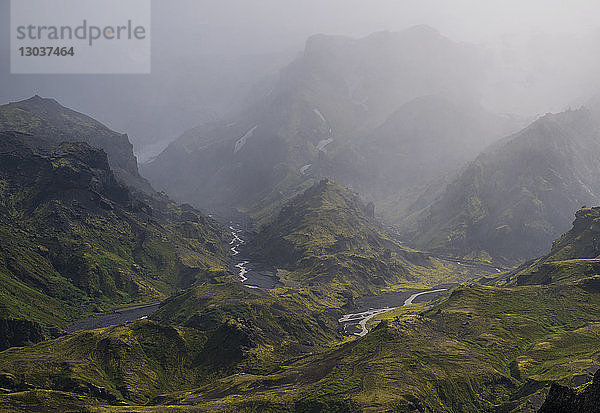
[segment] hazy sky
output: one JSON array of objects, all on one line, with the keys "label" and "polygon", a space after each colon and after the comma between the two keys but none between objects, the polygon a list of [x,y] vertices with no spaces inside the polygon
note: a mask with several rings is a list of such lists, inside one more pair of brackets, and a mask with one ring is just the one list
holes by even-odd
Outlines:
[{"label": "hazy sky", "polygon": [[[581,94],[578,89],[585,90],[596,61],[584,65],[590,72],[581,73],[570,66],[571,56],[556,56],[564,51],[599,60],[591,35],[599,28],[600,1],[586,0],[257,0],[152,0],[152,56],[153,74],[134,78],[114,75],[37,75],[11,75],[8,56],[9,40],[9,0],[0,0],[0,103],[26,98],[35,93],[56,97],[64,104],[98,117],[115,129],[128,132],[139,142],[173,136],[194,125],[196,116],[201,119],[200,110],[211,111],[210,102],[219,100],[221,107],[236,96],[219,97],[216,82],[223,81],[230,85],[229,93],[258,80],[262,72],[275,71],[274,66],[279,65],[301,50],[307,36],[317,33],[341,34],[359,36],[382,30],[398,31],[417,24],[428,24],[453,40],[485,44],[495,49],[520,48],[510,53],[516,56],[526,54],[526,65],[535,65],[542,77],[532,90],[530,101],[519,99],[510,105],[510,94],[496,100],[501,110],[537,112],[559,109]],[[208,68],[206,62],[215,57],[244,57],[263,53],[271,54],[262,62],[254,57],[252,70],[245,70],[243,60],[230,63],[229,67],[223,62]],[[564,84],[559,76],[580,78],[578,85],[565,84],[565,90],[546,91],[547,85]],[[174,107],[178,112],[170,121],[155,124],[163,108]],[[552,47],[544,46],[545,57],[537,56],[539,44],[531,40],[541,34]],[[557,66],[557,74],[543,75],[544,66]],[[587,38],[586,49],[573,45],[577,38]],[[129,107],[128,116],[123,116],[119,101]],[[190,71],[199,76],[189,84]],[[167,86],[173,91],[172,96],[166,96],[164,90]],[[285,51],[285,59],[272,56]],[[573,65],[583,66],[578,59]],[[179,104],[168,100],[180,100]],[[150,102],[151,109],[144,107]]]},{"label": "hazy sky", "polygon": [[285,47],[289,41],[300,41],[309,34],[322,32],[340,34],[363,35],[380,30],[399,30],[415,24],[429,24],[453,39],[474,42],[486,41],[505,33],[530,33],[541,32],[582,34],[599,27],[600,2],[591,0],[500,0],[266,0],[180,0],[173,2],[154,0],[155,15],[169,15],[177,18],[182,30],[186,29],[195,33],[194,38],[211,50],[211,45],[228,40],[233,50],[246,49],[250,50],[273,46]]},{"label": "hazy sky", "polygon": [[[591,0],[349,0],[153,0],[153,40],[156,47],[166,53],[183,53],[187,51],[197,53],[224,53],[241,54],[275,50],[301,44],[306,36],[316,33],[329,33],[355,35],[363,35],[380,30],[400,30],[415,24],[429,24],[453,39],[474,42],[486,41],[505,33],[531,33],[540,32],[581,34],[599,28],[600,2]],[[0,0],[0,14],[2,18],[2,47],[7,48],[9,21],[9,0]]]}]

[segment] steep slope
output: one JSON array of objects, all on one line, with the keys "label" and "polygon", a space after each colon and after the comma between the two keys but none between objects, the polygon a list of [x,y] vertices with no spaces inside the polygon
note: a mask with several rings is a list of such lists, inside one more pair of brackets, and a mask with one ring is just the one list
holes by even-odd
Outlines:
[{"label": "steep slope", "polygon": [[600,280],[598,276],[600,269],[600,207],[584,208],[576,212],[572,229],[554,241],[551,251],[547,255],[527,264],[507,276],[504,282],[508,284],[519,285],[560,283],[574,284],[592,292],[600,292]]},{"label": "steep slope", "polygon": [[156,187],[168,191],[176,199],[222,212],[232,207],[251,212],[299,192],[298,187],[310,177],[333,176],[342,183],[364,190],[373,181],[368,172],[372,162],[362,154],[361,141],[367,137],[402,105],[420,96],[436,94],[472,96],[483,67],[482,53],[477,47],[450,41],[431,28],[420,26],[398,33],[381,32],[359,39],[319,35],[310,38],[301,57],[282,70],[279,81],[270,94],[234,119],[201,126],[186,133],[143,169],[144,173]]},{"label": "steep slope", "polygon": [[0,295],[0,317],[7,319],[24,319],[38,322],[47,327],[62,327],[78,316],[105,308],[111,304],[162,299],[175,289],[188,287],[197,278],[212,272],[224,272],[227,258],[222,230],[214,223],[189,206],[179,206],[157,194],[150,196],[134,193],[116,181],[104,152],[81,142],[62,143],[48,149],[40,149],[38,143],[47,139],[15,132],[0,132],[0,232],[2,236],[0,247],[0,276],[2,287]]},{"label": "steep slope", "polygon": [[361,201],[356,193],[329,180],[322,180],[288,202],[272,222],[265,225],[249,243],[247,252],[253,260],[267,262],[280,268],[279,274],[286,284],[308,286],[323,286],[330,291],[344,291],[352,297],[368,294],[377,294],[387,286],[433,286],[437,284],[466,280],[472,275],[468,268],[402,246],[384,231],[374,216],[374,206]]},{"label": "steep slope", "polygon": [[136,158],[133,153],[133,147],[126,134],[121,134],[113,131],[90,117],[64,107],[53,99],[42,98],[37,95],[29,99],[0,106],[0,131],[16,131],[31,134],[37,137],[35,144],[47,148],[62,142],[85,142],[94,147],[102,149],[107,153],[110,165],[118,180],[127,185],[148,193],[153,192],[147,181],[139,175]]},{"label": "steep slope", "polygon": [[600,200],[600,186],[597,166],[600,159],[600,135],[596,120],[586,109],[545,115],[522,131],[489,148],[470,164],[437,201],[417,215],[407,236],[415,246],[428,250],[440,250],[466,255],[503,257],[510,260],[529,258],[543,254],[549,247],[552,240],[568,229],[571,211],[580,207]]},{"label": "steep slope", "polygon": [[283,207],[274,221],[267,225],[253,238],[249,247],[249,252],[255,259],[265,261],[294,272],[291,278],[302,283],[323,283],[335,281],[347,287],[362,290],[372,288],[376,285],[382,286],[387,282],[398,281],[408,275],[398,254],[403,252],[400,247],[378,229],[374,222],[374,206],[363,204],[356,194],[328,180],[323,180],[295,198]]}]

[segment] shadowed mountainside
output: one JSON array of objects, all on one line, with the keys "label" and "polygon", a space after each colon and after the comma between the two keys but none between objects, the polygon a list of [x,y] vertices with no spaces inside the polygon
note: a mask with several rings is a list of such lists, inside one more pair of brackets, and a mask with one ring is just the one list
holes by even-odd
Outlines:
[{"label": "shadowed mountainside", "polygon": [[179,206],[160,194],[144,195],[139,192],[133,193],[115,179],[105,153],[82,142],[64,142],[43,150],[38,143],[43,140],[36,136],[17,132],[0,132],[0,231],[2,238],[0,249],[0,275],[3,287],[0,297],[0,316],[9,319],[19,318],[41,323],[45,328],[66,326],[68,321],[84,314],[105,309],[112,304],[161,299],[176,289],[190,286],[196,278],[210,272],[225,270],[227,255],[224,246],[224,234],[217,224],[189,206]]},{"label": "shadowed mountainside", "polygon": [[34,142],[38,147],[47,148],[62,142],[87,142],[90,146],[102,149],[106,152],[111,168],[120,182],[147,193],[153,192],[148,182],[139,175],[137,162],[133,152],[133,147],[126,134],[122,134],[115,132],[88,116],[62,106],[54,99],[41,98],[37,95],[29,99],[0,106],[0,131],[15,131],[37,136]]},{"label": "shadowed mountainside", "polygon": [[473,161],[434,203],[408,220],[406,235],[415,246],[429,250],[450,252],[458,255],[503,258],[510,261],[533,258],[542,254],[549,248],[552,240],[568,229],[571,211],[600,201],[600,178],[597,166],[600,159],[599,125],[589,111],[581,109],[557,114],[545,115],[520,132],[492,146]]}]

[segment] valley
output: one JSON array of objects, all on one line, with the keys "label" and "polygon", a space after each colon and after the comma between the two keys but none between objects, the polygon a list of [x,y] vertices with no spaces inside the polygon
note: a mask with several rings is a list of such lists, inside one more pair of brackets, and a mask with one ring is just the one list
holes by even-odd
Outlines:
[{"label": "valley", "polygon": [[[394,31],[356,31],[359,35],[332,34],[346,26],[313,26],[285,52],[230,56],[231,38],[218,39],[226,18],[207,14],[206,22],[190,11],[188,18],[200,33],[191,49],[168,65],[175,78],[135,96],[112,96],[111,103],[122,109],[116,121],[82,113],[40,95],[0,105],[0,411],[22,412],[387,412],[594,413],[600,393],[600,93],[572,85],[592,82],[586,77],[567,83],[585,96],[555,96],[562,82],[591,63],[576,53],[590,46],[569,38],[565,48],[534,38],[517,53],[508,34],[492,45],[421,24]],[[160,137],[130,136],[108,125],[142,122],[135,130],[171,131]],[[151,84],[151,80],[112,74],[125,95]],[[276,30],[293,32],[306,15],[298,14]],[[218,56],[198,50],[216,40],[220,45]],[[292,42],[267,31],[264,44]],[[182,84],[201,96],[172,96]],[[175,68],[193,60],[210,66]],[[217,4],[232,22],[245,23]],[[144,105],[131,109],[125,102],[144,101]],[[567,57],[558,65],[557,50]]]},{"label": "valley", "polygon": [[[167,403],[186,408],[199,405],[209,410],[246,409],[237,397],[275,411],[292,406],[311,406],[353,410],[359,406],[375,409],[397,405],[407,409],[449,409],[457,403],[486,410],[494,406],[523,406],[529,399],[543,400],[552,379],[570,385],[569,377],[587,377],[595,364],[581,355],[577,365],[550,373],[519,365],[539,343],[563,340],[563,335],[580,334],[585,355],[594,350],[586,342],[597,321],[589,311],[596,306],[593,280],[575,281],[593,262],[538,263],[508,271],[505,262],[453,254],[448,250],[426,252],[407,247],[401,231],[375,216],[373,203],[364,201],[357,193],[329,179],[312,180],[281,204],[277,200],[262,225],[251,225],[250,220],[214,222],[186,204],[180,206],[158,194],[146,194],[121,186],[110,174],[110,167],[85,145],[50,148],[37,136],[4,132],[7,161],[17,156],[40,163],[38,176],[66,166],[99,178],[62,186],[61,205],[85,205],[86,222],[95,217],[152,229],[168,248],[164,253],[183,278],[159,278],[166,259],[161,257],[154,273],[143,253],[156,260],[146,235],[129,245],[120,231],[109,253],[113,260],[133,257],[129,268],[140,271],[136,283],[165,292],[121,301],[88,296],[97,316],[79,304],[71,304],[76,315],[49,323],[43,315],[34,319],[43,336],[0,353],[0,370],[10,390],[0,397],[0,407],[39,405],[46,402],[20,400],[21,395],[43,392],[51,405],[111,406],[114,411],[120,403],[135,411],[157,409]],[[587,245],[594,228],[596,209],[578,211],[574,230],[584,235],[564,235],[551,252],[565,260],[597,256]],[[435,374],[437,386],[426,391],[392,384],[385,379],[399,362],[395,375],[421,374],[412,381],[434,380],[423,366],[438,365],[444,379]],[[466,382],[457,372],[470,364],[475,388],[466,393],[447,393],[446,386],[464,386]],[[369,385],[358,385],[356,373],[400,392],[390,400]],[[15,193],[23,177],[4,169],[5,188]],[[395,362],[384,368],[369,348],[385,348]],[[13,232],[12,250],[27,251],[31,237],[20,238]],[[30,281],[6,258],[7,268],[25,287]],[[82,213],[63,209],[64,222],[80,222]],[[126,266],[120,264],[107,273],[122,283]],[[59,299],[50,287],[42,305],[54,307]],[[52,268],[61,269],[53,255],[37,247]],[[101,197],[89,205],[85,193],[89,188]],[[360,355],[359,369],[347,370],[356,352]],[[3,205],[15,205],[29,198],[8,197]],[[586,245],[581,252],[571,252],[571,243]],[[7,218],[18,212],[7,211],[2,225],[13,225]],[[39,223],[24,220],[21,232]],[[536,354],[548,366],[557,360]],[[106,231],[90,233],[107,241]],[[103,240],[95,250],[97,254],[109,244]],[[560,314],[552,314],[554,304],[563,306]],[[43,201],[47,195],[34,195],[35,202]],[[67,273],[58,278],[72,284]],[[132,244],[131,256],[122,248]],[[41,237],[37,245],[51,245]],[[548,321],[534,319],[548,313]],[[54,371],[46,380],[43,371]],[[86,292],[76,283],[74,291]],[[419,403],[410,397],[419,393]]]}]

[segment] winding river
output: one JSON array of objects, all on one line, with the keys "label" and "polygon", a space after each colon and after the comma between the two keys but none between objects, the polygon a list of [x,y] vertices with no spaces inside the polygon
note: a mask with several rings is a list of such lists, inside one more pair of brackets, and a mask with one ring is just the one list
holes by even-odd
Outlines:
[{"label": "winding river", "polygon": [[374,309],[372,308],[366,311],[356,313],[346,314],[337,321],[343,325],[345,334],[353,334],[362,337],[368,333],[368,329],[366,328],[366,324],[369,320],[377,315],[390,311],[403,306],[413,304],[415,299],[422,296],[427,296],[428,299],[421,301],[427,301],[433,299],[438,294],[448,289],[446,288],[440,288],[436,289],[426,290],[412,293],[408,292],[398,293],[396,299],[401,299],[406,295],[410,294],[400,306],[388,306]]},{"label": "winding river", "polygon": [[[382,295],[362,298],[363,303],[357,307],[369,308],[361,312],[346,314],[338,320],[346,334],[353,334],[362,337],[368,333],[366,323],[375,316],[400,307],[413,304],[416,299],[421,302],[431,300],[438,294],[447,290],[447,285],[432,289],[420,291],[391,293]],[[237,276],[239,281],[245,286],[251,288],[273,289],[282,285],[275,270],[264,265],[256,264],[242,257],[242,245],[246,243],[243,238],[244,232],[239,225],[231,224],[229,228],[232,234],[230,245],[231,254],[240,260],[234,266],[238,271]]]}]

